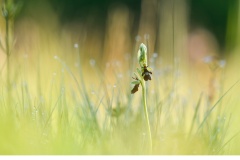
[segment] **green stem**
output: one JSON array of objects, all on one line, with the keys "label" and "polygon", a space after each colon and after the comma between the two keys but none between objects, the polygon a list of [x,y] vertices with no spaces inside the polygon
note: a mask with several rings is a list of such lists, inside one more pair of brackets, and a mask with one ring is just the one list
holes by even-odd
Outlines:
[{"label": "green stem", "polygon": [[144,111],[147,125],[148,129],[149,141],[150,146],[149,151],[150,149],[150,155],[152,152],[152,137],[150,125],[148,114],[147,102],[145,101],[147,100],[146,95],[146,88],[145,81],[143,80],[141,81],[142,91],[143,97]]},{"label": "green stem", "polygon": [[10,102],[11,91],[10,76],[10,56],[9,41],[9,19],[10,18],[6,17],[6,38],[5,36],[6,40],[5,45],[6,45],[5,50],[6,48],[7,63],[7,84],[8,94],[8,98],[7,103],[8,101],[8,105],[9,107],[11,100]]}]

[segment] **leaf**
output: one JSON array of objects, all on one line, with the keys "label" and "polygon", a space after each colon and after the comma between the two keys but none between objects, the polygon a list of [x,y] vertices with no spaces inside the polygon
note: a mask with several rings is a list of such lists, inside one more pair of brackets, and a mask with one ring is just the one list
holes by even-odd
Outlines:
[{"label": "leaf", "polygon": [[151,67],[147,67],[148,72],[149,71],[152,71],[152,68]]},{"label": "leaf", "polygon": [[140,79],[136,73],[134,71],[134,75],[135,75],[137,79]]},{"label": "leaf", "polygon": [[142,76],[142,73],[138,67],[137,70],[137,71],[140,77]]},{"label": "leaf", "polygon": [[138,80],[136,81],[130,82],[133,84],[140,84],[140,81]]}]

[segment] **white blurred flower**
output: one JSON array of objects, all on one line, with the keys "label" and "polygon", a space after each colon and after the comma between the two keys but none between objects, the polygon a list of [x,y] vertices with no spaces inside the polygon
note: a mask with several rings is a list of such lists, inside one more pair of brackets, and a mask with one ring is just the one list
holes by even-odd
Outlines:
[{"label": "white blurred flower", "polygon": [[79,46],[76,42],[74,45],[74,48],[78,48]]},{"label": "white blurred flower", "polygon": [[149,37],[149,34],[145,34],[144,37],[145,39],[149,39],[150,35]]},{"label": "white blurred flower", "polygon": [[117,67],[121,67],[121,62],[119,61],[115,61],[115,64]]},{"label": "white blurred flower", "polygon": [[28,54],[24,53],[26,54],[23,54],[23,58],[26,59],[28,58]]},{"label": "white blurred flower", "polygon": [[117,75],[118,78],[122,78],[124,76],[120,73],[118,74]]},{"label": "white blurred flower", "polygon": [[158,56],[158,54],[157,53],[153,53],[153,58],[157,58]]},{"label": "white blurred flower", "polygon": [[97,62],[93,59],[89,59],[91,60],[89,62],[92,67],[94,67],[96,63]]},{"label": "white blurred flower", "polygon": [[211,56],[207,56],[203,58],[203,62],[208,64],[212,62],[213,61],[213,57]]},{"label": "white blurred flower", "polygon": [[75,67],[79,68],[77,67],[79,67],[79,63],[76,62],[75,65]]},{"label": "white blurred flower", "polygon": [[63,86],[61,89],[61,93],[64,94],[65,92],[65,88]]},{"label": "white blurred flower", "polygon": [[220,68],[224,68],[226,64],[226,60],[220,60],[219,63]]},{"label": "white blurred flower", "polygon": [[54,59],[58,59],[58,56],[56,55],[55,54]]},{"label": "white blurred flower", "polygon": [[152,56],[149,60],[150,63],[153,63],[154,62],[154,58]]},{"label": "white blurred flower", "polygon": [[141,36],[137,35],[135,38],[135,39],[138,43],[141,39]]}]

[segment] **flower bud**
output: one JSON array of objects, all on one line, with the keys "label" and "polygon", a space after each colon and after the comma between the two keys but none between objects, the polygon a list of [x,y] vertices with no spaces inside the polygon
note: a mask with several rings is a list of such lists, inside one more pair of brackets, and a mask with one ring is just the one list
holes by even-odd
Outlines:
[{"label": "flower bud", "polygon": [[138,55],[138,60],[141,67],[147,66],[147,48],[142,42],[139,48]]}]

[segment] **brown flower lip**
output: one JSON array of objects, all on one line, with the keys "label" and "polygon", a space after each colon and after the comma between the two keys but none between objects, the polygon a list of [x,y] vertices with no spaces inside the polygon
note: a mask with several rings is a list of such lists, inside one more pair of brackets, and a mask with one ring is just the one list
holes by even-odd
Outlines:
[{"label": "brown flower lip", "polygon": [[131,89],[131,94],[133,94],[138,91],[139,84],[136,84],[132,90]]},{"label": "brown flower lip", "polygon": [[[133,89],[131,90],[131,94],[133,94],[138,91],[139,84],[135,84]],[[131,77],[135,80],[140,80],[136,77]]]},{"label": "brown flower lip", "polygon": [[151,80],[151,76],[152,72],[150,72],[147,68],[147,66],[145,66],[143,67],[143,71],[142,75],[145,81]]}]

